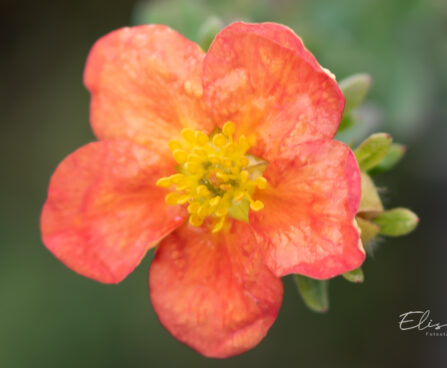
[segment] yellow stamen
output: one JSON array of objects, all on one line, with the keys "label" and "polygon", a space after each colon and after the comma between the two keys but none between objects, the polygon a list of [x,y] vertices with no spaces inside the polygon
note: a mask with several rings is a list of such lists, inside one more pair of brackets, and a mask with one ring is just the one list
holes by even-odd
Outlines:
[{"label": "yellow stamen", "polygon": [[201,226],[203,222],[203,218],[201,218],[198,216],[194,214],[192,214],[189,218],[189,223],[193,226],[197,227]]},{"label": "yellow stamen", "polygon": [[216,223],[212,230],[212,233],[216,233],[220,231],[223,227],[225,220],[225,216],[222,216]]},{"label": "yellow stamen", "polygon": [[181,133],[182,137],[189,143],[194,143],[195,141],[195,131],[191,129],[187,128],[186,128],[181,131]]},{"label": "yellow stamen", "polygon": [[226,136],[231,138],[235,131],[235,125],[233,122],[229,121],[225,123],[222,128],[222,133]]},{"label": "yellow stamen", "polygon": [[189,213],[192,214],[198,213],[197,212],[198,210],[201,206],[199,202],[191,202],[188,207],[188,209],[187,207]]},{"label": "yellow stamen", "polygon": [[181,149],[182,147],[182,146],[180,142],[176,140],[171,140],[168,144],[169,147],[171,151],[178,150],[176,149]]},{"label": "yellow stamen", "polygon": [[258,177],[255,182],[256,182],[257,187],[260,189],[265,189],[267,186],[267,180],[263,177]]},{"label": "yellow stamen", "polygon": [[175,205],[179,204],[177,202],[180,197],[180,194],[175,192],[170,192],[172,193],[167,194],[165,198],[165,202],[170,205]]},{"label": "yellow stamen", "polygon": [[210,192],[209,191],[205,185],[200,185],[196,188],[196,192],[199,196],[204,197],[208,196]]},{"label": "yellow stamen", "polygon": [[256,201],[250,203],[250,207],[252,210],[256,212],[262,210],[264,208],[264,204],[260,200],[256,200]]},{"label": "yellow stamen", "polygon": [[164,177],[159,179],[158,179],[156,183],[157,186],[165,188],[166,188],[172,185],[170,178],[168,177]]},{"label": "yellow stamen", "polygon": [[186,161],[187,157],[187,153],[184,151],[180,149],[177,149],[173,151],[173,156],[177,163],[182,164]]},{"label": "yellow stamen", "polygon": [[226,137],[223,134],[219,133],[214,136],[212,141],[215,146],[220,147],[224,146],[227,141]]},{"label": "yellow stamen", "polygon": [[[169,146],[178,165],[178,173],[158,180],[155,185],[164,188],[175,188],[175,191],[168,193],[164,200],[170,205],[179,205],[188,204],[189,222],[192,226],[201,226],[207,217],[211,218],[212,233],[219,232],[224,226],[227,215],[240,219],[241,213],[245,213],[248,219],[248,208],[254,211],[261,211],[265,205],[259,200],[254,200],[252,196],[256,188],[265,189],[268,184],[260,170],[251,170],[249,164],[254,161],[245,155],[250,146],[248,139],[242,135],[235,139],[234,134],[236,130],[235,124],[231,122],[225,122],[220,133],[214,134],[211,138],[202,132],[186,128],[181,131],[182,141],[170,140]],[[251,206],[247,207],[247,201]]]}]

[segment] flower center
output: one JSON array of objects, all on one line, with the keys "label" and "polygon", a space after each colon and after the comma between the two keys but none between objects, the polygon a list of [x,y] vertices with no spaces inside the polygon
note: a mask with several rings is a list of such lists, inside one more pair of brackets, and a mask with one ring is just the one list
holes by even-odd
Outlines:
[{"label": "flower center", "polygon": [[249,208],[254,211],[261,211],[265,205],[259,200],[254,200],[252,196],[255,188],[265,189],[268,181],[262,176],[266,163],[246,153],[250,146],[246,137],[242,134],[236,141],[234,138],[235,126],[233,122],[228,122],[223,125],[222,131],[208,136],[203,132],[186,128],[182,130],[181,135],[183,139],[181,141],[173,140],[169,142],[169,147],[178,165],[176,174],[161,178],[157,181],[156,185],[161,187],[174,189],[165,198],[166,203],[170,205],[179,205],[188,203],[189,223],[194,226],[201,226],[206,217],[211,217],[213,222],[212,232],[216,233],[222,229],[227,215],[239,220],[248,222],[248,216]]}]

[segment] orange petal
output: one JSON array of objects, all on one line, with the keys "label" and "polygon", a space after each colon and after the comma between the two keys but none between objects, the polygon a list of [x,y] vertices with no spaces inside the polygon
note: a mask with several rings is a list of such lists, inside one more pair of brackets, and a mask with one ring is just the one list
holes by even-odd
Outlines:
[{"label": "orange petal", "polygon": [[320,140],[294,146],[294,155],[280,159],[269,164],[264,174],[269,183],[269,188],[255,192],[255,197],[263,202],[265,206],[263,210],[250,215],[250,222],[262,241],[266,263],[277,276],[296,273],[319,279],[327,279],[359,267],[363,263],[365,257],[354,222],[354,218],[358,208],[361,193],[359,168],[352,152],[345,144],[336,141]]},{"label": "orange petal", "polygon": [[126,277],[139,263],[149,249],[183,222],[186,217],[186,211],[182,208],[165,205],[164,200],[165,190],[155,186],[155,180],[172,172],[174,165],[170,159],[129,141],[102,141],[88,144],[71,154],[58,166],[50,182],[48,197],[41,214],[41,228],[43,241],[49,250],[60,260],[70,268],[83,275],[104,283],[117,283]]},{"label": "orange petal", "polygon": [[120,29],[110,33],[97,41],[90,52],[85,69],[84,81],[92,96],[91,107],[91,121],[93,129],[99,139],[129,138],[141,144],[158,145],[167,148],[167,141],[177,135],[185,126],[210,132],[213,127],[203,111],[201,105],[202,88],[201,84],[202,64],[204,54],[200,47],[166,26],[158,25],[145,25],[136,27]]},{"label": "orange petal", "polygon": [[301,41],[289,28],[276,24],[248,24],[237,22],[227,27],[219,33],[210,48],[204,62],[204,98],[217,124],[221,125],[230,119],[238,126],[238,133],[250,136],[257,143],[252,153],[271,161],[283,151],[298,143],[324,138],[332,138],[336,133],[344,107],[345,99],[336,82],[317,62]]},{"label": "orange petal", "polygon": [[149,273],[150,293],[152,302],[162,324],[178,339],[206,356],[223,358],[241,353],[257,345],[265,335],[275,319],[281,304],[283,290],[281,280],[275,277],[264,264],[259,254],[255,250],[255,240],[247,224],[240,222],[231,222],[231,231],[223,231],[215,235],[210,234],[209,230],[185,225],[165,239],[158,249]]}]

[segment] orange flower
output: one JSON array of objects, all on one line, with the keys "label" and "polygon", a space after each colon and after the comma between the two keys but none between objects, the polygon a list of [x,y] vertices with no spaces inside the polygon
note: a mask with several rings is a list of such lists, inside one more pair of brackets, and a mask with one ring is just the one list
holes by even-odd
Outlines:
[{"label": "orange flower", "polygon": [[91,94],[91,124],[99,141],[84,146],[66,158],[54,172],[41,219],[43,241],[52,253],[74,271],[103,283],[119,283],[136,267],[149,249],[158,246],[149,276],[151,300],[162,324],[177,338],[206,356],[226,357],[243,352],[258,344],[274,321],[280,307],[283,291],[280,277],[293,272],[320,279],[327,279],[359,267],[365,258],[354,222],[360,198],[360,176],[356,160],[348,146],[333,140],[344,108],[344,97],[330,73],[321,67],[299,38],[288,28],[273,23],[257,24],[235,23],[220,31],[206,55],[197,45],[165,26],[151,25],[120,29],[100,39],[90,53],[85,71],[85,83]]}]

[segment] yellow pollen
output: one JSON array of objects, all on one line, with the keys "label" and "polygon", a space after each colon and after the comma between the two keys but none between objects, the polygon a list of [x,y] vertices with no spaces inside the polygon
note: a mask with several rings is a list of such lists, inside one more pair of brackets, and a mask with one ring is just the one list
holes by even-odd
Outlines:
[{"label": "yellow pollen", "polygon": [[254,158],[246,153],[250,146],[248,139],[242,135],[235,139],[234,135],[236,130],[235,124],[229,121],[223,125],[221,132],[209,136],[202,132],[186,128],[181,131],[182,140],[170,140],[169,147],[177,164],[178,173],[167,177],[160,178],[155,185],[173,190],[165,196],[166,203],[170,205],[179,205],[188,204],[189,222],[192,226],[201,226],[206,218],[210,219],[212,233],[218,232],[224,227],[226,216],[231,216],[240,220],[248,221],[248,210],[259,211],[264,208],[264,204],[259,200],[254,200],[252,197],[256,189],[265,189],[268,185],[267,181],[262,175],[262,171],[253,169],[249,165],[253,162]]}]

